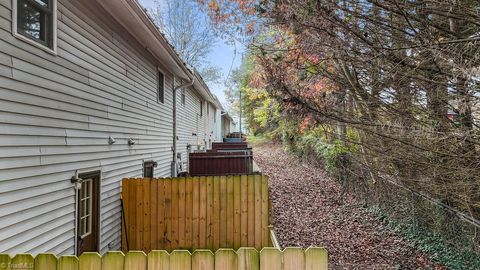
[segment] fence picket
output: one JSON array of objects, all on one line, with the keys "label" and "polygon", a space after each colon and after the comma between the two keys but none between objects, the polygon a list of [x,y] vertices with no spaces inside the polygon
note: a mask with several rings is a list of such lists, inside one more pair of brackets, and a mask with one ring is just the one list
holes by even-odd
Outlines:
[{"label": "fence picket", "polygon": [[142,251],[130,251],[125,255],[124,266],[124,270],[143,270],[147,269],[147,258],[146,254]]},{"label": "fence picket", "polygon": [[193,180],[193,205],[192,232],[192,236],[193,240],[192,243],[193,247],[197,247],[200,248],[199,243],[199,216],[200,206],[199,202],[200,198],[200,182],[198,177],[194,177]]},{"label": "fence picket", "polygon": [[255,247],[255,181],[254,176],[249,175],[247,179],[248,183],[247,199],[248,209],[247,208],[248,214],[248,228],[247,233],[248,241],[247,246],[251,247]]},{"label": "fence picket", "polygon": [[34,266],[34,257],[30,254],[17,254],[11,261],[11,269],[20,270],[29,270],[33,268]]},{"label": "fence picket", "polygon": [[215,270],[215,258],[213,253],[209,250],[197,250],[193,253],[192,258],[192,269],[195,270]]},{"label": "fence picket", "polygon": [[213,227],[213,201],[214,197],[213,182],[213,176],[208,176],[206,181],[207,191],[207,203],[206,220],[207,228],[206,235],[207,239],[206,244],[206,248],[211,249],[213,249],[213,236],[214,232]]},{"label": "fence picket", "polygon": [[186,199],[185,195],[186,191],[186,185],[185,178],[179,178],[178,181],[179,196],[178,199],[178,237],[179,241],[178,244],[178,248],[182,249],[186,249],[185,229]]},{"label": "fence picket", "polygon": [[158,201],[158,192],[157,194],[159,181],[149,181],[151,186],[150,187],[150,219],[149,224],[151,225],[150,234],[150,248],[153,249],[157,246],[158,240],[159,239],[158,232],[158,213],[157,209],[159,204]]},{"label": "fence picket", "polygon": [[7,254],[0,254],[0,265],[1,269],[10,270],[11,261],[11,257]]},{"label": "fence picket", "polygon": [[227,245],[227,188],[226,177],[221,175],[220,180],[220,219],[219,223],[220,227],[220,247],[226,247]]},{"label": "fence picket", "polygon": [[241,177],[240,175],[241,181],[241,223],[240,227],[241,235],[241,246],[248,246],[248,176],[244,175],[242,175]]},{"label": "fence picket", "polygon": [[191,256],[192,258],[191,253],[185,250],[174,250],[170,255],[170,269],[173,270],[191,270]]},{"label": "fence picket", "polygon": [[227,247],[232,248],[234,244],[234,180],[233,176],[227,176],[227,210],[226,215],[227,213],[226,219],[227,217],[226,224],[227,222],[226,239],[226,245],[222,247],[227,248]]},{"label": "fence picket", "polygon": [[263,248],[260,253],[260,270],[282,270],[283,268],[283,256],[282,252],[278,249],[274,248]]},{"label": "fence picket", "polygon": [[287,247],[289,248],[285,248],[283,252],[283,256],[284,270],[294,270],[305,269],[305,254],[302,248],[297,248]]},{"label": "fence picket", "polygon": [[164,217],[165,223],[164,233],[165,237],[164,246],[167,251],[172,251],[172,236],[171,232],[172,228],[172,187],[172,180],[170,179],[164,179],[164,204],[164,213],[165,219]]},{"label": "fence picket", "polygon": [[268,177],[266,176],[262,176],[261,179],[262,190],[261,193],[261,225],[262,237],[261,246],[263,247],[268,246],[270,245],[269,236],[269,216],[270,216],[268,204],[269,197],[268,188]]},{"label": "fence picket", "polygon": [[207,224],[206,220],[207,210],[207,191],[206,180],[205,176],[201,176],[199,179],[200,184],[199,203],[199,247],[206,247],[207,233]]},{"label": "fence picket", "polygon": [[96,270],[101,269],[102,262],[101,257],[98,253],[92,252],[84,252],[79,258],[79,270]]},{"label": "fence picket", "polygon": [[328,270],[328,253],[326,249],[325,248],[321,248],[309,247],[305,252],[305,270]]},{"label": "fence picket", "polygon": [[[57,266],[57,259],[55,255],[54,254],[46,253],[42,253],[44,254],[39,254],[35,257],[34,262],[34,269],[56,270]],[[4,269],[1,267],[0,265],[0,269]]]},{"label": "fence picket", "polygon": [[213,181],[213,222],[213,251],[217,250],[220,246],[220,177],[218,176],[214,176]]},{"label": "fence picket", "polygon": [[237,252],[237,269],[240,270],[259,270],[260,264],[259,258],[260,260],[259,254],[257,250],[253,248],[240,248]]},{"label": "fence picket", "polygon": [[179,183],[178,179],[172,179],[171,182],[172,195],[171,200],[171,214],[172,218],[171,225],[171,239],[170,237],[171,250],[175,249],[175,248],[179,247],[179,231],[178,233],[179,225],[179,203],[178,205],[179,199]]},{"label": "fence picket", "polygon": [[153,251],[148,254],[147,258],[148,266],[148,270],[170,270],[170,256],[167,251]]},{"label": "fence picket", "polygon": [[192,240],[192,227],[193,205],[193,181],[191,177],[187,177],[189,178],[186,178],[186,196],[185,194],[186,205],[185,214],[186,212],[185,223],[186,223],[185,228],[185,237],[186,241],[185,245],[186,249],[190,249],[193,247]]},{"label": "fence picket", "polygon": [[241,180],[240,176],[234,176],[233,183],[234,183],[233,187],[233,191],[234,195],[233,198],[234,202],[233,219],[233,249],[238,250],[241,246],[241,192]]},{"label": "fence picket", "polygon": [[57,270],[78,270],[79,265],[79,261],[77,257],[75,256],[62,256],[58,259],[57,264]]},{"label": "fence picket", "polygon": [[122,252],[114,251],[110,251],[105,254],[102,258],[102,270],[122,270],[124,267],[124,255]]},{"label": "fence picket", "polygon": [[97,253],[91,252],[84,253],[78,258],[74,256],[62,256],[58,258],[52,254],[39,254],[35,258],[29,254],[19,254],[12,258],[6,254],[0,254],[0,270],[15,270],[20,269],[27,270],[328,270],[328,252],[323,248],[312,247],[305,250],[301,248],[286,248],[283,252],[275,248],[264,248],[259,252],[254,248],[241,247],[236,253],[233,249],[219,249],[215,254],[210,250],[196,250],[193,254],[186,250],[174,250],[170,255],[166,250],[152,251],[147,255],[142,251],[132,251],[124,254],[118,251],[107,252],[103,257]]},{"label": "fence picket", "polygon": [[218,270],[237,270],[237,254],[231,249],[219,249],[215,254],[215,269]]},{"label": "fence picket", "polygon": [[255,245],[254,245],[259,251],[262,247],[262,176],[260,175],[256,175],[254,176],[255,182],[254,180],[255,186]]}]

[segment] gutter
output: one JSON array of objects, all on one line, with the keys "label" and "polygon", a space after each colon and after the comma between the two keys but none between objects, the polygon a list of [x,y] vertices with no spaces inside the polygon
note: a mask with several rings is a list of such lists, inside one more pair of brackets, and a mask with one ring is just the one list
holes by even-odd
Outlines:
[{"label": "gutter", "polygon": [[174,76],[173,100],[173,150],[172,171],[172,177],[176,177],[177,175],[177,152],[178,154],[177,147],[177,142],[178,138],[177,133],[177,91],[183,88],[189,87],[195,84],[195,75],[194,73],[192,77],[191,77],[189,82],[176,86],[175,85],[176,77]]}]

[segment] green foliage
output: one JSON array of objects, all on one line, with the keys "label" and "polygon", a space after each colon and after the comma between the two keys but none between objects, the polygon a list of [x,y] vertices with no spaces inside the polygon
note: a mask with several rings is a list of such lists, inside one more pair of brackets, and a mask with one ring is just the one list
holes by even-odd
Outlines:
[{"label": "green foliage", "polygon": [[370,212],[374,214],[381,222],[387,224],[388,227],[408,240],[417,249],[428,255],[432,261],[439,263],[453,270],[473,270],[480,269],[480,254],[475,253],[473,245],[470,243],[464,243],[465,250],[471,250],[466,252],[459,251],[447,243],[443,237],[419,228],[414,222],[410,224],[402,223],[398,223],[392,220],[377,206],[373,206],[368,208]]}]

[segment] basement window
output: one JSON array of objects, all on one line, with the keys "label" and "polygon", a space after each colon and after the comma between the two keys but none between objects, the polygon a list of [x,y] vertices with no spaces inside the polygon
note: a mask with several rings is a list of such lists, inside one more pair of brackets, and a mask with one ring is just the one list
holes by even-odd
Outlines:
[{"label": "basement window", "polygon": [[144,162],[143,173],[143,177],[146,178],[150,178],[150,179],[154,177],[154,171],[157,166],[157,162],[151,161],[146,161]]},{"label": "basement window", "polygon": [[165,102],[165,75],[160,70],[158,73],[158,102],[164,104]]},{"label": "basement window", "polygon": [[56,0],[13,0],[13,33],[16,37],[52,53],[55,53],[56,47]]}]

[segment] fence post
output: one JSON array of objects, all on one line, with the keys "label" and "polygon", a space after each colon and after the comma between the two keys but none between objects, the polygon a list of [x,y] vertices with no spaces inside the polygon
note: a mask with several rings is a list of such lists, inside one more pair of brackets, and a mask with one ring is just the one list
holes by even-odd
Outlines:
[{"label": "fence post", "polygon": [[[56,270],[57,268],[57,259],[55,255],[53,254],[38,254],[35,258],[35,262],[34,269],[37,270],[44,270],[42,269],[51,270]],[[0,269],[2,269],[1,265]]]}]

